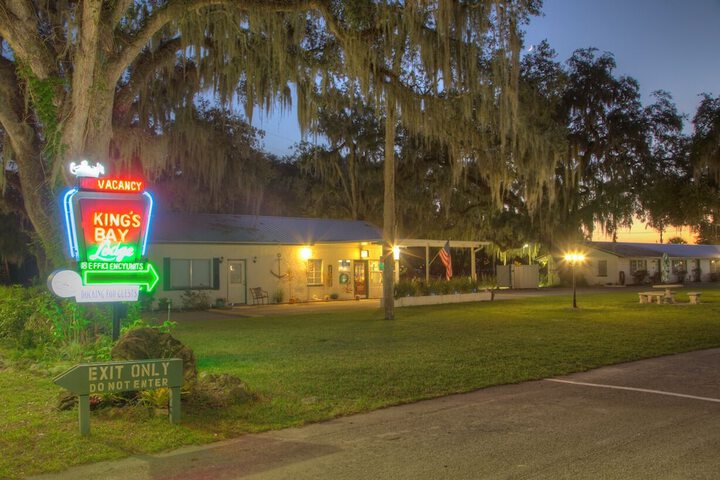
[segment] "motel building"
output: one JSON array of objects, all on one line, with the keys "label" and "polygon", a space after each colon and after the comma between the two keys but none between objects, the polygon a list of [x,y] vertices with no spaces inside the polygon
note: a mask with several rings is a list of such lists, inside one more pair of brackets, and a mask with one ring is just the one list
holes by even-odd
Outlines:
[{"label": "motel building", "polygon": [[[234,305],[263,303],[307,302],[332,299],[349,300],[382,297],[382,231],[366,221],[225,214],[159,214],[153,218],[149,259],[157,268],[160,278],[154,297],[156,302],[164,297],[172,302],[173,308],[182,306],[182,298],[186,291],[204,292],[212,305],[221,302]],[[403,251],[410,247],[424,247],[427,266],[432,261],[431,256],[445,244],[445,240],[405,240],[399,242],[394,255],[396,281],[398,274],[398,263]],[[452,241],[452,248],[469,248],[474,265],[475,252],[488,242]],[[267,299],[258,299],[257,293],[268,295]]]},{"label": "motel building", "polygon": [[588,242],[584,247],[586,259],[583,265],[578,266],[578,273],[582,275],[589,285],[628,285],[646,283],[659,283],[664,261],[667,265],[669,283],[685,283],[717,281],[720,275],[720,245],[701,245],[609,242]]}]

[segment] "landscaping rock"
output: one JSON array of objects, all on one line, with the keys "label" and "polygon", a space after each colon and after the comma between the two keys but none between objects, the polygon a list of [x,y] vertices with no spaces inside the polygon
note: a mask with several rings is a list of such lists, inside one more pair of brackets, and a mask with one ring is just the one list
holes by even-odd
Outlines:
[{"label": "landscaping rock", "polygon": [[238,377],[228,374],[201,374],[197,382],[191,392],[188,401],[191,403],[203,406],[217,408],[240,404],[255,400],[255,395],[249,391],[247,385]]},{"label": "landscaping rock", "polygon": [[179,358],[183,360],[184,378],[184,388],[192,388],[197,379],[197,373],[196,362],[193,351],[188,347],[168,333],[164,333],[154,328],[137,328],[129,331],[119,338],[112,350],[111,355],[114,360],[135,360],[169,358]]}]

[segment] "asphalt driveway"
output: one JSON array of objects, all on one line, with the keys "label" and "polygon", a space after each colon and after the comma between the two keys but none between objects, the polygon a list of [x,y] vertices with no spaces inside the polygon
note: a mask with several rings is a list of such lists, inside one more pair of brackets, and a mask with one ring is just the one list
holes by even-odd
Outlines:
[{"label": "asphalt driveway", "polygon": [[163,454],[142,456],[85,466],[44,478],[163,479],[602,479],[715,479],[720,477],[720,348],[622,364],[558,378],[490,388],[391,408],[302,427],[246,436],[201,447],[189,447]]}]

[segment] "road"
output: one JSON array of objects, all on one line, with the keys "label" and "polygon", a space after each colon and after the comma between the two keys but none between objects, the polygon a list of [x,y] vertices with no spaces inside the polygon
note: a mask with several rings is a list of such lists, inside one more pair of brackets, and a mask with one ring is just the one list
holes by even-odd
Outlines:
[{"label": "road", "polygon": [[720,470],[720,348],[628,363],[557,378],[497,387],[399,406],[302,427],[245,436],[202,447],[188,447],[162,454],[142,456],[78,467],[57,475],[38,477],[48,479],[252,479],[256,480],[295,479],[718,479]]}]

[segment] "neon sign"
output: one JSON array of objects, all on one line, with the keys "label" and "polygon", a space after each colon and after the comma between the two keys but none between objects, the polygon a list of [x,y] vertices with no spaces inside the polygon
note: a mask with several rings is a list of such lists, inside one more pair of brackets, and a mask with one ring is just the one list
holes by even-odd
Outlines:
[{"label": "neon sign", "polygon": [[79,176],[77,186],[69,190],[62,198],[66,231],[70,256],[77,261],[83,285],[133,285],[149,291],[155,288],[159,280],[154,268],[146,259],[149,229],[154,201],[149,192],[144,191],[145,182],[137,179],[117,178],[100,178],[92,174],[105,172],[101,164],[91,167],[84,161],[79,165],[74,165],[75,173]]}]

